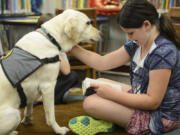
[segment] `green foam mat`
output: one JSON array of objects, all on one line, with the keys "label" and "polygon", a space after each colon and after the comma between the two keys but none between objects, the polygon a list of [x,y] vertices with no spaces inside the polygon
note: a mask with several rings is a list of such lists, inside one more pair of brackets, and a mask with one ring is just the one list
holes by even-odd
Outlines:
[{"label": "green foam mat", "polygon": [[69,121],[69,127],[72,131],[73,132],[79,135],[95,135],[95,134],[103,132],[108,133],[113,132],[115,128],[113,123],[101,120],[97,120],[91,117],[87,116],[79,116],[74,118]]}]

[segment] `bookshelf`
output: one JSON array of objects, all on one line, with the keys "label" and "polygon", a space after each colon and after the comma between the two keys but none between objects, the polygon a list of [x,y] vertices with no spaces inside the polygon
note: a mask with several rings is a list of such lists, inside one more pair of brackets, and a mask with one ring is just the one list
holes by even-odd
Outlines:
[{"label": "bookshelf", "polygon": [[180,5],[180,0],[149,0],[157,9],[159,13],[167,13],[169,8],[172,7],[179,7]]}]

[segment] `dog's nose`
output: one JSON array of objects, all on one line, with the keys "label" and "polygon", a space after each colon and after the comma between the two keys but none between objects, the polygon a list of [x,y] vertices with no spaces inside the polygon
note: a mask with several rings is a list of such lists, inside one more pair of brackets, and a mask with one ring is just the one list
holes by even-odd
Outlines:
[{"label": "dog's nose", "polygon": [[100,37],[100,38],[104,36],[102,32],[100,30],[99,33],[98,33]]},{"label": "dog's nose", "polygon": [[102,32],[100,30],[98,34],[101,36],[103,36]]}]

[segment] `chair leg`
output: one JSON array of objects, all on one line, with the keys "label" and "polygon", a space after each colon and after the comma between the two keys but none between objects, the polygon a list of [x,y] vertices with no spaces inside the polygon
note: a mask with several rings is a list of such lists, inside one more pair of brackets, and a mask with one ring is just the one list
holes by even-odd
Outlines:
[{"label": "chair leg", "polygon": [[93,79],[96,79],[96,70],[94,69],[92,69]]},{"label": "chair leg", "polygon": [[90,69],[86,69],[86,77],[90,77]]}]

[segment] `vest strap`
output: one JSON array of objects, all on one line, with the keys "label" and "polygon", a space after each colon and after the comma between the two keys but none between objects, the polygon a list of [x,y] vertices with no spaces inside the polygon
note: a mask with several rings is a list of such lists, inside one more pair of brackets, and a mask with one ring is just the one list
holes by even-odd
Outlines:
[{"label": "vest strap", "polygon": [[59,56],[57,55],[56,56],[49,58],[45,58],[40,60],[45,64],[52,63],[54,63],[60,61]]}]

